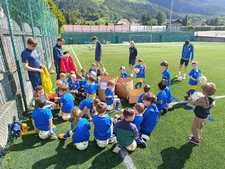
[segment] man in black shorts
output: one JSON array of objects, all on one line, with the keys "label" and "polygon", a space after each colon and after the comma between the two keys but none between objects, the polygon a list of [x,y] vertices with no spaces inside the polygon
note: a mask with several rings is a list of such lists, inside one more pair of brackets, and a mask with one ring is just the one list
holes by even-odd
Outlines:
[{"label": "man in black shorts", "polygon": [[[194,58],[194,48],[192,44],[191,45],[190,41],[185,41],[184,45],[183,46],[182,54],[180,62],[178,77],[180,79],[186,79],[186,74],[187,68],[189,64],[190,59],[192,61]],[[182,75],[181,70],[184,65],[184,75],[182,78]]]}]

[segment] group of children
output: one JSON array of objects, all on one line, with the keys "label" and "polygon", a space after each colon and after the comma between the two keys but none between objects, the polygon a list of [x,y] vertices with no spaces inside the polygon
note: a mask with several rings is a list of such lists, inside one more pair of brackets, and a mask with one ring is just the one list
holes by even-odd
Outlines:
[{"label": "group of children", "polygon": [[[41,139],[50,138],[64,140],[71,136],[74,144],[78,150],[85,150],[88,146],[90,135],[91,122],[93,123],[94,129],[94,137],[98,146],[102,148],[106,147],[110,143],[117,143],[117,145],[113,151],[118,153],[123,147],[129,151],[134,151],[137,146],[146,147],[146,142],[159,121],[161,114],[165,114],[169,109],[168,105],[173,101],[173,97],[170,92],[171,78],[168,67],[170,66],[166,60],[160,63],[162,70],[162,78],[158,85],[159,91],[156,96],[152,93],[149,85],[145,84],[145,75],[146,67],[143,60],[139,59],[137,64],[132,71],[136,76],[137,81],[136,88],[144,88],[144,93],[138,97],[137,102],[133,108],[127,108],[123,111],[122,116],[115,116],[113,119],[109,114],[115,103],[115,95],[114,91],[115,85],[115,81],[108,81],[105,93],[105,101],[103,102],[98,99],[99,81],[100,76],[107,75],[106,71],[103,69],[99,69],[96,64],[93,64],[88,71],[82,70],[80,74],[73,72],[68,75],[61,73],[60,78],[56,82],[56,94],[50,101],[46,96],[42,87],[36,88],[35,95],[36,107],[32,115],[34,128]],[[216,90],[215,84],[211,83],[202,84],[203,96],[192,103],[196,106],[194,110],[196,117],[193,122],[192,133],[190,141],[195,144],[199,144],[201,139],[201,130],[206,119],[213,104],[213,100],[210,96],[214,94]],[[70,122],[70,129],[64,133],[56,135],[53,128],[53,117],[50,109],[60,108],[58,116],[64,120]],[[190,79],[189,80],[190,89],[187,93],[189,98],[194,93],[198,84],[201,73],[196,62],[192,62],[192,69],[189,75]],[[126,78],[130,77],[129,73],[126,70],[125,66],[120,66],[120,78]],[[79,106],[74,106],[76,102]]]}]

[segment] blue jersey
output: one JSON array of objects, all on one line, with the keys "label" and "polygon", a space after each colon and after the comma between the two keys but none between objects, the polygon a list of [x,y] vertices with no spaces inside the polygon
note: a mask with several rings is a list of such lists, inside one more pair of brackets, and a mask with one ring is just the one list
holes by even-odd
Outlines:
[{"label": "blue jersey", "polygon": [[92,66],[89,70],[89,73],[93,72],[97,73],[97,69],[93,67]]},{"label": "blue jersey", "polygon": [[58,64],[59,63],[62,56],[63,56],[63,52],[62,47],[56,44],[53,49],[53,53],[55,65],[57,63]]},{"label": "blue jersey", "polygon": [[[41,66],[40,60],[40,56],[36,50],[33,50],[33,51],[26,48],[22,53],[21,55],[22,59],[22,63],[28,63],[29,66],[33,68],[40,68]],[[30,70],[29,72],[31,72]]]},{"label": "blue jersey", "polygon": [[141,65],[137,65],[136,64],[135,69],[138,69],[138,73],[136,73],[136,78],[145,78],[145,66]]},{"label": "blue jersey", "polygon": [[79,84],[80,87],[84,87],[87,83],[86,79],[84,78],[82,79],[80,79]]},{"label": "blue jersey", "polygon": [[68,82],[69,90],[78,90],[80,86],[79,81],[75,81],[75,82],[71,80]]},{"label": "blue jersey", "polygon": [[167,103],[171,103],[172,101],[172,95],[169,87],[166,87],[165,91],[166,93],[167,99]]},{"label": "blue jersey", "polygon": [[61,111],[64,113],[72,113],[73,110],[75,105],[74,104],[74,98],[72,94],[70,93],[66,93],[62,96],[61,96],[59,101],[60,101],[62,108],[61,106]]},{"label": "blue jersey", "polygon": [[106,140],[110,138],[112,134],[112,120],[110,116],[106,115],[102,116],[98,115],[94,115],[93,117],[94,129],[94,137],[99,140]]},{"label": "blue jersey", "polygon": [[166,85],[169,86],[170,86],[171,77],[169,72],[167,68],[166,71],[165,69],[162,73],[162,79],[165,79],[166,81]]},{"label": "blue jersey", "polygon": [[[107,105],[112,105],[113,103],[114,97],[114,93],[112,89],[111,88],[107,88],[105,91],[105,95],[106,97],[105,101]],[[110,98],[107,98],[108,97]]]},{"label": "blue jersey", "polygon": [[190,73],[189,74],[190,79],[189,80],[189,84],[192,86],[196,86],[198,83],[198,79],[199,79],[201,75],[201,71],[198,69],[192,69]]},{"label": "blue jersey", "polygon": [[167,103],[168,97],[167,99],[167,94],[165,90],[161,90],[157,95],[157,106],[159,111],[166,109],[168,107]]},{"label": "blue jersey", "polygon": [[89,134],[90,126],[89,121],[85,118],[81,118],[78,122],[76,128],[74,129],[74,133],[72,139],[74,143],[78,143],[82,142],[89,141],[90,133]]},{"label": "blue jersey", "polygon": [[132,123],[135,124],[139,132],[140,132],[141,126],[141,124],[143,120],[143,115],[136,115]]},{"label": "blue jersey", "polygon": [[91,113],[93,110],[93,99],[89,98],[85,98],[87,99],[82,100],[79,105],[79,109],[82,111],[85,109],[89,109]]},{"label": "blue jersey", "polygon": [[49,120],[53,118],[51,111],[49,108],[37,108],[33,111],[32,115],[32,119],[34,120],[35,125],[38,130],[45,131],[49,131],[50,129],[50,124]]},{"label": "blue jersey", "polygon": [[99,84],[97,83],[93,83],[89,84],[91,83],[86,83],[84,87],[84,91],[88,94],[92,94],[90,95],[95,94],[96,94],[99,87]]},{"label": "blue jersey", "polygon": [[148,106],[145,112],[144,111],[143,120],[141,126],[141,133],[144,134],[149,135],[151,134],[153,130],[156,126],[160,118],[160,113],[156,105],[157,104],[153,104],[149,106]]},{"label": "blue jersey", "polygon": [[190,58],[192,61],[194,57],[194,48],[192,44],[187,44],[189,45],[185,45],[183,46],[182,55],[182,59],[187,61],[188,60],[189,62]]},{"label": "blue jersey", "polygon": [[127,72],[121,72],[120,75],[121,78],[128,78],[128,76],[129,76]]}]

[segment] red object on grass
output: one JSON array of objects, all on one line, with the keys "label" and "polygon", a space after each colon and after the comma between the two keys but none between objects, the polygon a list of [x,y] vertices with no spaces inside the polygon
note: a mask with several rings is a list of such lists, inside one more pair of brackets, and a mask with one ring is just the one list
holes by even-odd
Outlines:
[{"label": "red object on grass", "polygon": [[74,64],[73,60],[71,56],[68,56],[61,58],[60,65],[60,72],[63,73],[70,73],[74,71],[76,74],[77,70],[77,67],[75,63]]}]

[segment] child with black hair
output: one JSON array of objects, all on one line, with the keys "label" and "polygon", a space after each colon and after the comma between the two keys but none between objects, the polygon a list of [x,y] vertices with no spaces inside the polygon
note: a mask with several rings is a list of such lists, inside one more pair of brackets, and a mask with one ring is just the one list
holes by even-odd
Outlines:
[{"label": "child with black hair", "polygon": [[141,128],[140,133],[141,131],[141,136],[144,140],[148,140],[153,130],[156,126],[159,121],[160,117],[160,113],[156,105],[157,100],[155,96],[153,95],[145,95],[144,98],[144,104],[146,108],[146,109],[143,116],[143,120],[141,124]]},{"label": "child with black hair", "polygon": [[162,115],[166,113],[168,108],[168,104],[167,102],[168,98],[166,97],[168,97],[166,92],[165,90],[167,86],[166,85],[166,80],[161,80],[159,84],[158,82],[158,87],[160,91],[159,92],[157,95],[157,107],[160,112]]}]

